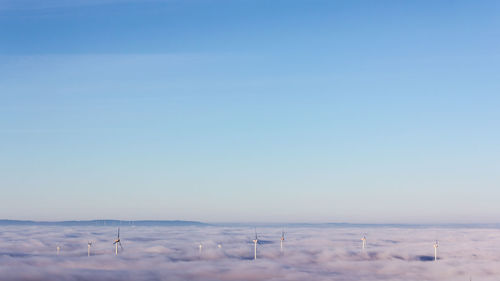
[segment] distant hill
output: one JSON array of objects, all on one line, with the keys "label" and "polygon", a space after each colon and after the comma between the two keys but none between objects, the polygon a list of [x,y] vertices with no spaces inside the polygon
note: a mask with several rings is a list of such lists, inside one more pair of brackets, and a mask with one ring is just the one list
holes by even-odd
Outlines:
[{"label": "distant hill", "polygon": [[90,226],[208,226],[231,227],[262,227],[281,228],[285,227],[290,228],[306,228],[310,227],[317,228],[491,228],[500,229],[500,224],[424,224],[374,224],[352,223],[264,223],[206,223],[195,221],[173,220],[137,220],[133,221],[117,220],[97,220],[63,221],[41,221],[0,219],[0,226],[7,226],[11,225],[28,226]]},{"label": "distant hill", "polygon": [[70,221],[57,221],[53,222],[47,221],[14,220],[0,219],[0,225],[38,225],[61,226],[127,226],[170,226],[207,226],[209,225],[201,222],[194,221],[172,220],[138,220],[134,221],[112,220],[92,220]]}]

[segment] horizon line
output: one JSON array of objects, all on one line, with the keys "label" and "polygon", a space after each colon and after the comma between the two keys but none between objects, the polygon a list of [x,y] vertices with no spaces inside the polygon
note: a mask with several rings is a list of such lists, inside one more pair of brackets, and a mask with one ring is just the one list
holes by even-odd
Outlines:
[{"label": "horizon line", "polygon": [[0,224],[6,223],[47,224],[81,223],[83,224],[87,223],[110,222],[121,224],[122,223],[175,223],[196,225],[217,226],[274,226],[278,225],[285,226],[299,226],[303,225],[308,226],[316,226],[335,225],[339,226],[343,225],[348,226],[372,226],[376,227],[379,226],[420,227],[455,227],[459,226],[468,227],[500,227],[500,222],[484,223],[469,222],[467,223],[454,223],[450,222],[438,223],[404,223],[394,222],[388,223],[344,222],[263,222],[239,222],[235,221],[223,222],[209,222],[194,220],[170,219],[139,219],[133,220],[111,219],[89,219],[57,220],[42,220],[20,219],[0,219]]}]

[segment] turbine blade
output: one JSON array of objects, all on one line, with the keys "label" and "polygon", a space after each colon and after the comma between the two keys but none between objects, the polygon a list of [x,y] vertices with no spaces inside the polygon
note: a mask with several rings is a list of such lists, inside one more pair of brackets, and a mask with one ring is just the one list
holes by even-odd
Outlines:
[{"label": "turbine blade", "polygon": [[123,248],[121,242],[119,242],[120,247],[123,251]]},{"label": "turbine blade", "polygon": [[120,236],[120,228],[118,228],[118,240]]}]

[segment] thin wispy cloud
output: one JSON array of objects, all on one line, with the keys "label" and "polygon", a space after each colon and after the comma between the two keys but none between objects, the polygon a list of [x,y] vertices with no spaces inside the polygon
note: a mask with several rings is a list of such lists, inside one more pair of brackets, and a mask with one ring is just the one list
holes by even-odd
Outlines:
[{"label": "thin wispy cloud", "polygon": [[6,0],[0,2],[0,11],[17,11],[29,10],[33,11],[36,10],[45,10],[65,8],[74,8],[90,6],[97,6],[111,4],[118,4],[138,2],[162,2],[173,1],[171,0],[147,0],[143,1],[135,0],[47,0],[43,1],[31,0]]}]

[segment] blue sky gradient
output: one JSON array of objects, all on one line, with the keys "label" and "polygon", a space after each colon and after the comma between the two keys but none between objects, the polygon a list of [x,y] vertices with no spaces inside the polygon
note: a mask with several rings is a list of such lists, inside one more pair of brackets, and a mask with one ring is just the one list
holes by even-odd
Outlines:
[{"label": "blue sky gradient", "polygon": [[309,222],[420,223],[460,222],[498,222],[500,169],[499,127],[500,123],[500,3],[496,1],[161,1],[106,0],[72,1],[0,0],[0,127],[0,214],[8,219],[181,219],[211,221]]}]

